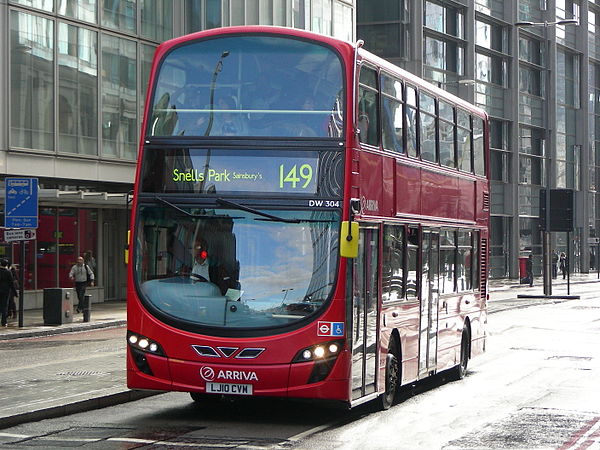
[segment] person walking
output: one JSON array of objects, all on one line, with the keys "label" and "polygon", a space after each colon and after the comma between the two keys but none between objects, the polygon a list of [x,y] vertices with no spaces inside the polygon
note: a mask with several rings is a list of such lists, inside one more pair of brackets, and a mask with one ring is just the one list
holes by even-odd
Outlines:
[{"label": "person walking", "polygon": [[84,298],[87,285],[93,286],[94,282],[94,273],[84,262],[84,257],[78,256],[76,265],[73,265],[69,273],[69,278],[75,283],[75,287],[78,299],[78,303],[76,306],[76,311],[78,314],[82,310],[84,303]]},{"label": "person walking", "polygon": [[558,271],[559,256],[555,248],[552,253],[552,278],[556,280],[558,273]]},{"label": "person walking", "polygon": [[564,279],[565,279],[567,274],[568,268],[568,259],[565,253],[561,252],[559,260],[559,266]]},{"label": "person walking", "polygon": [[9,261],[3,257],[0,261],[0,316],[1,314],[0,321],[2,327],[7,327],[7,322],[8,312],[9,296],[13,287],[13,279],[10,271],[8,267],[9,265]]},{"label": "person walking", "polygon": [[530,254],[526,262],[526,271],[530,287],[534,286],[533,285],[533,258],[531,254]]},{"label": "person walking", "polygon": [[13,278],[13,285],[9,294],[8,317],[13,319],[17,318],[17,309],[16,298],[18,297],[20,288],[19,279],[16,265],[12,264],[13,265],[9,264],[9,270]]}]

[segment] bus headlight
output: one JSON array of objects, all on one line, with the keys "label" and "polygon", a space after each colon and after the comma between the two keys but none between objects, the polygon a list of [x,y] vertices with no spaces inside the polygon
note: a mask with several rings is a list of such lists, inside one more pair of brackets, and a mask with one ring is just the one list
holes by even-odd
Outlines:
[{"label": "bus headlight", "polygon": [[300,350],[293,359],[291,363],[296,363],[322,360],[334,358],[335,359],[343,347],[344,341],[342,340],[333,341],[317,344]]},{"label": "bus headlight", "polygon": [[159,356],[166,356],[160,345],[155,341],[139,334],[128,331],[127,334],[127,340],[130,347],[137,350],[147,353],[152,354]]}]

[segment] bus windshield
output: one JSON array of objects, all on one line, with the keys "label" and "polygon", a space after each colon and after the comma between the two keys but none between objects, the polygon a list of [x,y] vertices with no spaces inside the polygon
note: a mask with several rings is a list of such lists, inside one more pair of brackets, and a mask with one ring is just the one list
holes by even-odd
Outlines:
[{"label": "bus windshield", "polygon": [[298,321],[320,309],[332,294],[337,266],[339,215],[338,210],[320,211],[257,210],[223,200],[223,209],[202,209],[176,205],[158,196],[155,203],[141,206],[135,248],[135,276],[143,300],[168,317],[197,326],[232,328],[265,328],[283,326]]},{"label": "bus windshield", "polygon": [[343,132],[343,113],[344,95],[341,59],[329,47],[296,39],[261,35],[251,36],[229,36],[196,41],[177,47],[166,55],[159,69],[147,132],[147,136],[253,136],[276,137],[341,137]]}]

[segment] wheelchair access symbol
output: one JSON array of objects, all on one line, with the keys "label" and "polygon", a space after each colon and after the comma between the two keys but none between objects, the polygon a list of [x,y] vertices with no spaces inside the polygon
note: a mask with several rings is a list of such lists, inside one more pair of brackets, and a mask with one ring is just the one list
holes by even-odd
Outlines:
[{"label": "wheelchair access symbol", "polygon": [[318,321],[317,328],[317,336],[344,336],[344,322],[336,322]]}]

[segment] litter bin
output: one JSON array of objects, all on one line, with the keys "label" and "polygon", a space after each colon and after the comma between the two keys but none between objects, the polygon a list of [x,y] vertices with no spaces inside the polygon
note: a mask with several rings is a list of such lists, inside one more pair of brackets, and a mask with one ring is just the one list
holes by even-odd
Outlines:
[{"label": "litter bin", "polygon": [[83,314],[83,320],[84,322],[88,322],[90,321],[91,313],[91,305],[92,303],[91,298],[91,294],[85,294],[84,296],[83,305],[81,305],[82,310]]},{"label": "litter bin", "polygon": [[72,323],[73,319],[73,292],[71,288],[45,288],[43,292],[43,313],[44,325],[60,325],[66,323]]}]

